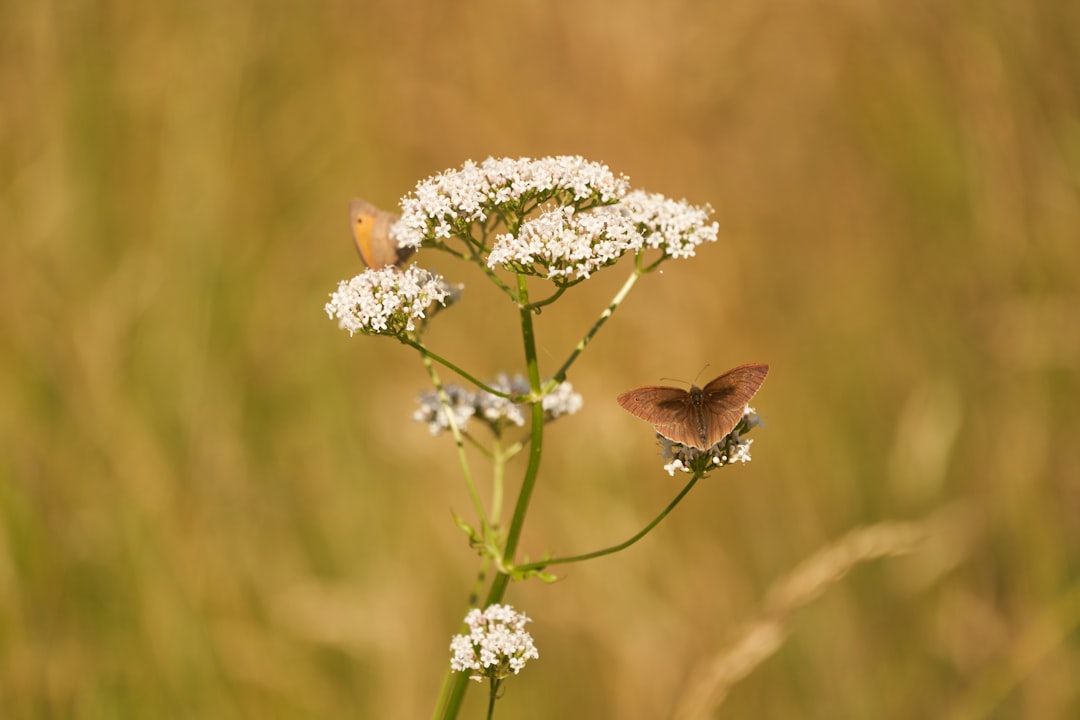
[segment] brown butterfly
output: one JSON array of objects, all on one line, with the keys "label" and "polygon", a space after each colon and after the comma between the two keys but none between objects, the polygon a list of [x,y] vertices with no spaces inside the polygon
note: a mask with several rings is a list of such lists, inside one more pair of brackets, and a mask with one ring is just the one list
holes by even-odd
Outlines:
[{"label": "brown butterfly", "polygon": [[414,252],[414,248],[399,248],[396,243],[390,236],[390,229],[399,218],[395,214],[380,210],[370,203],[361,199],[354,199],[350,204],[350,218],[354,242],[363,262],[370,268],[376,269],[391,265],[402,266]]},{"label": "brown butterfly", "polygon": [[624,409],[641,419],[654,424],[656,432],[673,441],[705,451],[719,442],[734,429],[744,414],[745,406],[761,387],[768,373],[768,364],[745,364],[725,372],[701,388],[692,385],[689,391],[679,388],[663,386],[645,386],[622,393],[616,400]]}]

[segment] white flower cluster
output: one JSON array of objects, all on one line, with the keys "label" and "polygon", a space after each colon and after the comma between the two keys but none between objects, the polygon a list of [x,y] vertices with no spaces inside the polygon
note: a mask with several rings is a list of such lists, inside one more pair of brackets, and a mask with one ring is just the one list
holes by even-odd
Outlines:
[{"label": "white flower cluster", "polygon": [[587,278],[599,269],[615,263],[622,255],[648,248],[660,250],[666,257],[679,258],[693,257],[699,244],[717,241],[718,223],[709,221],[711,207],[692,206],[684,200],[676,201],[661,195],[635,190],[622,195],[617,203],[579,209],[569,205],[549,207],[522,223],[515,233],[497,235],[486,261],[491,269],[503,267],[510,271],[540,276],[565,285]]},{"label": "white flower cluster", "polygon": [[[425,391],[419,398],[419,407],[412,415],[416,421],[426,423],[432,436],[450,428],[449,417],[451,413],[455,423],[460,429],[464,429],[469,419],[475,417],[494,428],[510,424],[520,427],[525,425],[526,405],[512,402],[508,399],[485,391],[474,392],[460,386],[451,384],[443,386],[450,403],[449,410],[441,403],[437,391]],[[575,414],[583,405],[582,396],[574,391],[570,382],[563,382],[541,400],[546,420],[550,421],[566,414]],[[494,382],[489,384],[492,388],[510,395],[527,395],[531,392],[528,381],[519,374],[512,378],[504,374],[499,374]]]},{"label": "white flower cluster", "polygon": [[628,193],[620,204],[627,212],[630,218],[645,230],[645,242],[648,247],[659,249],[672,258],[693,257],[697,246],[705,242],[716,242],[718,233],[718,222],[707,222],[713,210],[709,206],[699,207],[691,205],[684,200],[676,201],[659,194],[652,194],[638,190]]},{"label": "white flower cluster", "polygon": [[475,400],[475,393],[456,385],[445,385],[444,389],[447,395],[449,406],[443,405],[436,391],[426,391],[419,396],[419,407],[413,414],[413,419],[427,424],[430,432],[433,436],[450,427],[450,416],[454,417],[452,423],[462,430],[470,418],[476,413]]},{"label": "white flower cluster", "polygon": [[441,277],[414,265],[403,271],[393,266],[368,270],[348,281],[342,281],[325,307],[328,317],[339,319],[339,326],[349,331],[350,335],[357,333],[395,335],[415,330],[416,320],[426,317],[425,312],[434,303],[445,305],[452,288]]},{"label": "white flower cluster", "polygon": [[646,242],[635,222],[620,205],[597,207],[576,213],[573,207],[560,207],[548,210],[524,222],[516,236],[508,233],[497,236],[487,260],[488,266],[493,269],[504,266],[511,270],[542,276],[557,281],[561,279],[573,280],[587,278],[598,269],[614,263],[626,252],[640,250]]},{"label": "white flower cluster", "polygon": [[530,658],[538,659],[539,655],[531,636],[523,627],[531,620],[522,613],[516,613],[510,605],[490,605],[483,611],[474,608],[465,616],[465,622],[469,627],[469,635],[455,635],[450,645],[452,654],[451,667],[454,672],[473,671],[472,679],[480,681],[483,677],[505,678],[512,672],[517,675]]},{"label": "white flower cluster", "polygon": [[402,217],[394,232],[400,246],[419,248],[425,238],[444,240],[464,231],[474,222],[483,223],[503,206],[521,207],[524,203],[537,204],[556,197],[566,203],[612,204],[625,195],[628,184],[625,178],[617,178],[606,165],[589,161],[579,156],[557,156],[538,159],[489,158],[480,164],[468,160],[460,169],[447,171],[419,183],[413,192],[401,200]]},{"label": "white flower cluster", "polygon": [[750,448],[754,440],[741,437],[740,431],[745,432],[760,424],[760,419],[755,410],[748,405],[740,422],[735,429],[714,446],[704,451],[672,441],[658,433],[663,456],[667,463],[663,466],[670,476],[674,476],[676,470],[688,473],[696,471],[703,472],[737,462],[746,463],[751,461]]}]

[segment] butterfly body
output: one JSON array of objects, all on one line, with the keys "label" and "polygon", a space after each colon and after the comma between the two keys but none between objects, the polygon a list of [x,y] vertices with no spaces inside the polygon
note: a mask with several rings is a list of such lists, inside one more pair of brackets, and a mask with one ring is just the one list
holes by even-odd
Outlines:
[{"label": "butterfly body", "polygon": [[739,366],[722,374],[701,388],[692,385],[689,391],[669,386],[647,386],[624,392],[616,399],[622,407],[632,414],[654,425],[656,432],[676,442],[702,450],[706,450],[719,442],[734,429],[742,417],[746,405],[761,387],[768,373],[768,365],[754,363]]},{"label": "butterfly body", "polygon": [[350,204],[350,216],[352,233],[355,245],[365,265],[371,268],[376,269],[391,265],[402,266],[415,251],[411,248],[399,248],[390,234],[391,228],[400,217],[392,213],[381,210],[372,204],[362,199],[354,199]]}]

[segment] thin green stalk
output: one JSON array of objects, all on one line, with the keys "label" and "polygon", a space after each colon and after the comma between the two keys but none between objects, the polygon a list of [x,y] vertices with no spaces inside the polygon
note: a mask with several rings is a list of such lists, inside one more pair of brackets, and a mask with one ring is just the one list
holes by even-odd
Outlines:
[{"label": "thin green stalk", "polygon": [[515,567],[515,571],[539,570],[552,565],[572,563],[600,557],[618,552],[627,548],[634,544],[646,535],[662,521],[679,503],[689,492],[702,476],[700,473],[695,473],[690,480],[665,509],[640,531],[629,539],[619,544],[603,549],[584,554],[529,563]]},{"label": "thin green stalk", "polygon": [[493,448],[493,466],[492,470],[493,478],[492,497],[490,509],[490,516],[492,525],[497,527],[501,522],[505,476],[506,456],[502,443],[502,437],[496,437]]},{"label": "thin green stalk", "polygon": [[528,397],[510,394],[496,389],[486,384],[458,366],[435,353],[422,344],[411,338],[403,335],[397,337],[401,342],[418,350],[423,357],[432,359],[457,374],[464,378],[477,387],[493,395],[507,399],[515,403],[527,401]]},{"label": "thin green stalk", "polygon": [[465,262],[471,262],[477,265],[493,284],[503,292],[515,305],[518,301],[511,288],[504,283],[486,264],[479,256],[471,243],[467,243],[470,249],[469,253],[464,252],[442,245],[435,248]]},{"label": "thin green stalk", "polygon": [[549,382],[546,390],[552,389],[564,380],[569,369],[602,326],[612,315],[617,308],[625,299],[642,274],[641,269],[635,269],[598,319],[590,329],[582,338],[566,360]]},{"label": "thin green stalk", "polygon": [[474,508],[481,520],[483,530],[485,534],[489,523],[471,472],[465,450],[463,437],[452,412],[449,399],[435,369],[430,359],[421,352],[422,360],[437,391],[440,400],[446,412],[448,424],[456,445],[459,461]]},{"label": "thin green stalk", "polygon": [[489,460],[493,460],[494,457],[491,450],[486,447],[470,433],[464,431],[462,434],[464,440],[468,441],[471,446],[484,457]]},{"label": "thin green stalk", "polygon": [[481,270],[490,281],[515,303],[521,303],[520,299],[516,296],[511,288],[499,278],[497,274],[489,267],[484,259],[470,243],[469,246],[472,260]]},{"label": "thin green stalk", "polygon": [[543,300],[537,301],[529,304],[525,308],[532,310],[538,310],[545,306],[553,303],[556,301],[569,289],[570,285],[558,287],[555,293]]},{"label": "thin green stalk", "polygon": [[487,720],[491,720],[494,716],[494,709],[498,694],[499,681],[495,678],[490,678],[490,684],[489,699],[487,716]]},{"label": "thin green stalk", "polygon": [[[543,440],[543,408],[541,400],[534,400],[531,404],[531,438],[528,465],[508,532],[504,555],[504,564],[512,563],[539,470]],[[522,302],[519,312],[528,378],[533,396],[538,396],[541,389],[540,376],[532,314],[527,308],[528,302],[528,290],[525,276],[518,275],[518,289]]]}]

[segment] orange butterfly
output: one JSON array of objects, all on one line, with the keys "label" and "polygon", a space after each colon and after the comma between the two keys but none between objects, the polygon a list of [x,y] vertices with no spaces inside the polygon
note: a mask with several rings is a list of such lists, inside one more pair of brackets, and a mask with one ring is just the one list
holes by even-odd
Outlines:
[{"label": "orange butterfly", "polygon": [[399,248],[389,234],[391,226],[398,220],[398,216],[392,213],[380,210],[370,203],[361,199],[354,199],[350,204],[350,215],[353,238],[357,249],[366,266],[376,269],[391,265],[402,266],[415,251],[415,248]]}]

